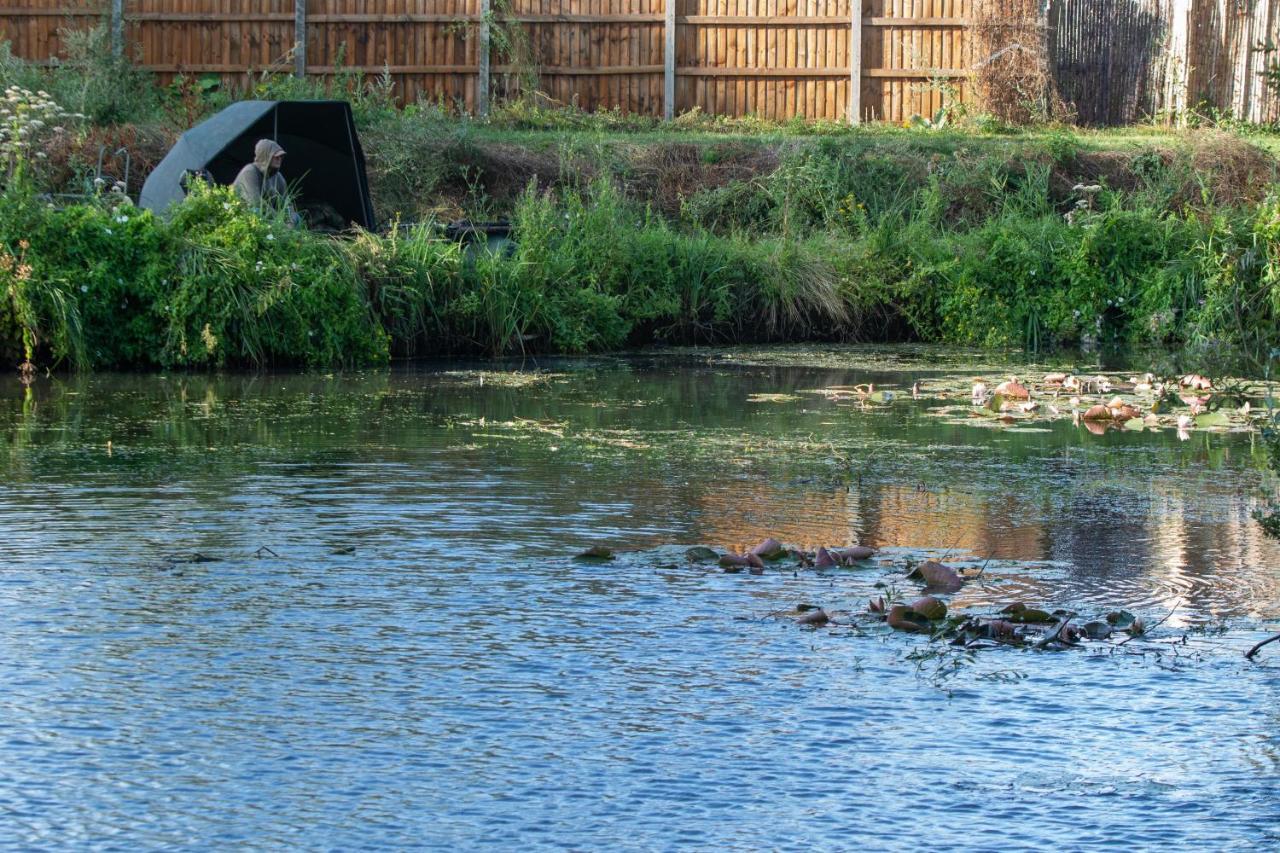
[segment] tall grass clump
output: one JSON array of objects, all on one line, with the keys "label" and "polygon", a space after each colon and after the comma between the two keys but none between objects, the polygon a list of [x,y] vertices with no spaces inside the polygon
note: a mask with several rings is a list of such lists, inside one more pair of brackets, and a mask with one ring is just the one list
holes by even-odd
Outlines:
[{"label": "tall grass clump", "polygon": [[360,230],[349,239],[335,244],[366,292],[374,316],[387,333],[394,354],[409,356],[421,352],[447,352],[455,347],[448,309],[460,296],[463,251],[459,244],[442,238],[434,222],[424,222],[402,228],[396,223],[385,237]]}]

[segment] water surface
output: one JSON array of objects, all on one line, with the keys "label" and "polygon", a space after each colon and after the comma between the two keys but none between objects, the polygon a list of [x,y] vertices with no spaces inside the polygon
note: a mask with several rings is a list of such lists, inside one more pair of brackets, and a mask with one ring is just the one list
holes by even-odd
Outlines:
[{"label": "water surface", "polygon": [[[1280,615],[1280,552],[1249,517],[1264,486],[1263,451],[1250,433],[1088,432],[1068,424],[993,430],[936,416],[941,401],[900,399],[878,407],[835,404],[812,390],[868,382],[889,388],[977,366],[940,353],[899,363],[881,351],[838,350],[819,368],[743,364],[710,356],[403,368],[366,374],[239,377],[105,376],[2,386],[0,434],[0,843],[12,848],[105,847],[381,848],[389,846],[845,848],[1152,847],[1201,841],[1219,849],[1280,845],[1280,668],[1274,654],[1251,666],[1240,656]],[[880,582],[912,593],[895,564],[922,553],[989,562],[984,578],[953,597],[953,607],[988,608],[1016,599],[1093,614],[1123,606],[1161,624],[1152,643],[1060,653],[988,652],[943,671],[922,640],[867,627],[809,631],[768,615],[802,601],[861,610]],[[770,534],[800,547],[870,542],[887,562],[856,570],[729,575],[685,562],[684,546],[742,547]],[[627,551],[610,564],[570,559],[594,542]]]}]

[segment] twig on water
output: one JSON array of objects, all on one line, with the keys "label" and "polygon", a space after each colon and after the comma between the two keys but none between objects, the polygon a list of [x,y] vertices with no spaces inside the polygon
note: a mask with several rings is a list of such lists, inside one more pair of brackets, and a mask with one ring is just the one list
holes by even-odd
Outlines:
[{"label": "twig on water", "polygon": [[1280,641],[1280,634],[1276,634],[1260,642],[1251,648],[1245,655],[1246,659],[1252,660],[1257,653],[1265,646],[1273,642]]},{"label": "twig on water", "polygon": [[255,551],[255,558],[262,558],[264,554],[277,558],[280,556],[270,548],[264,545]]},{"label": "twig on water", "polygon": [[1068,646],[1078,645],[1070,640],[1063,634],[1074,617],[1074,613],[1061,618],[1061,619],[1052,631],[1036,643],[1035,647],[1038,651],[1044,649],[1054,642],[1060,642]]}]

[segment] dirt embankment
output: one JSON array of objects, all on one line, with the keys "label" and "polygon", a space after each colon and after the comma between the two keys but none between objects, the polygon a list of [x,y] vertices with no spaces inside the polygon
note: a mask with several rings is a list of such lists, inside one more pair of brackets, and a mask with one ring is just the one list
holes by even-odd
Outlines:
[{"label": "dirt embankment", "polygon": [[[1022,139],[956,136],[948,147],[888,132],[882,141],[862,135],[843,140],[801,136],[783,139],[682,139],[678,134],[634,141],[621,134],[602,141],[556,135],[491,139],[446,125],[428,133],[366,131],[364,140],[375,207],[380,216],[455,218],[505,215],[525,188],[583,187],[601,176],[609,177],[632,199],[674,219],[688,198],[735,183],[763,186],[785,163],[808,156],[819,169],[844,170],[853,186],[881,180],[905,189],[938,179],[948,217],[959,222],[981,216],[990,205],[993,176],[1012,188],[1034,168],[1049,170],[1049,202],[1066,211],[1079,197],[1075,186],[1096,184],[1125,193],[1145,193],[1146,200],[1178,211],[1259,201],[1271,188],[1280,171],[1277,157],[1237,136],[1212,130],[1157,138],[1151,143],[1109,148],[1081,144],[1049,145],[1032,136]],[[175,130],[127,125],[93,129],[81,140],[66,139],[50,149],[46,166],[48,183],[62,192],[83,192],[99,169],[108,182],[127,178],[128,191],[136,198],[145,179],[176,139]]]}]

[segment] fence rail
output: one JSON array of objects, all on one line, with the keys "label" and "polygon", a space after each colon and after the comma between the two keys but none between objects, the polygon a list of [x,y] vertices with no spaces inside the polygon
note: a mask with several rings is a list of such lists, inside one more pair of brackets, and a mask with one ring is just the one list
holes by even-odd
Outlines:
[{"label": "fence rail", "polygon": [[[230,85],[242,84],[266,69],[323,77],[344,70],[389,75],[402,98],[435,100],[481,114],[495,98],[510,96],[532,75],[550,97],[582,107],[669,116],[695,108],[721,115],[903,121],[970,98],[969,76],[975,60],[967,26],[981,0],[506,0],[494,9],[487,0],[69,0],[16,0],[21,4],[0,10],[0,39],[11,42],[15,55],[44,62],[64,53],[59,30],[106,23],[118,48],[166,80],[178,74],[218,74]],[[1255,121],[1280,120],[1280,99],[1266,83],[1268,66],[1277,55],[1264,48],[1280,43],[1280,0],[1049,0],[1046,17],[1049,59],[1060,91],[1084,124],[1123,124],[1158,114],[1181,115],[1189,108],[1210,106]],[[512,59],[509,24],[518,24],[526,49],[518,61]]]}]

